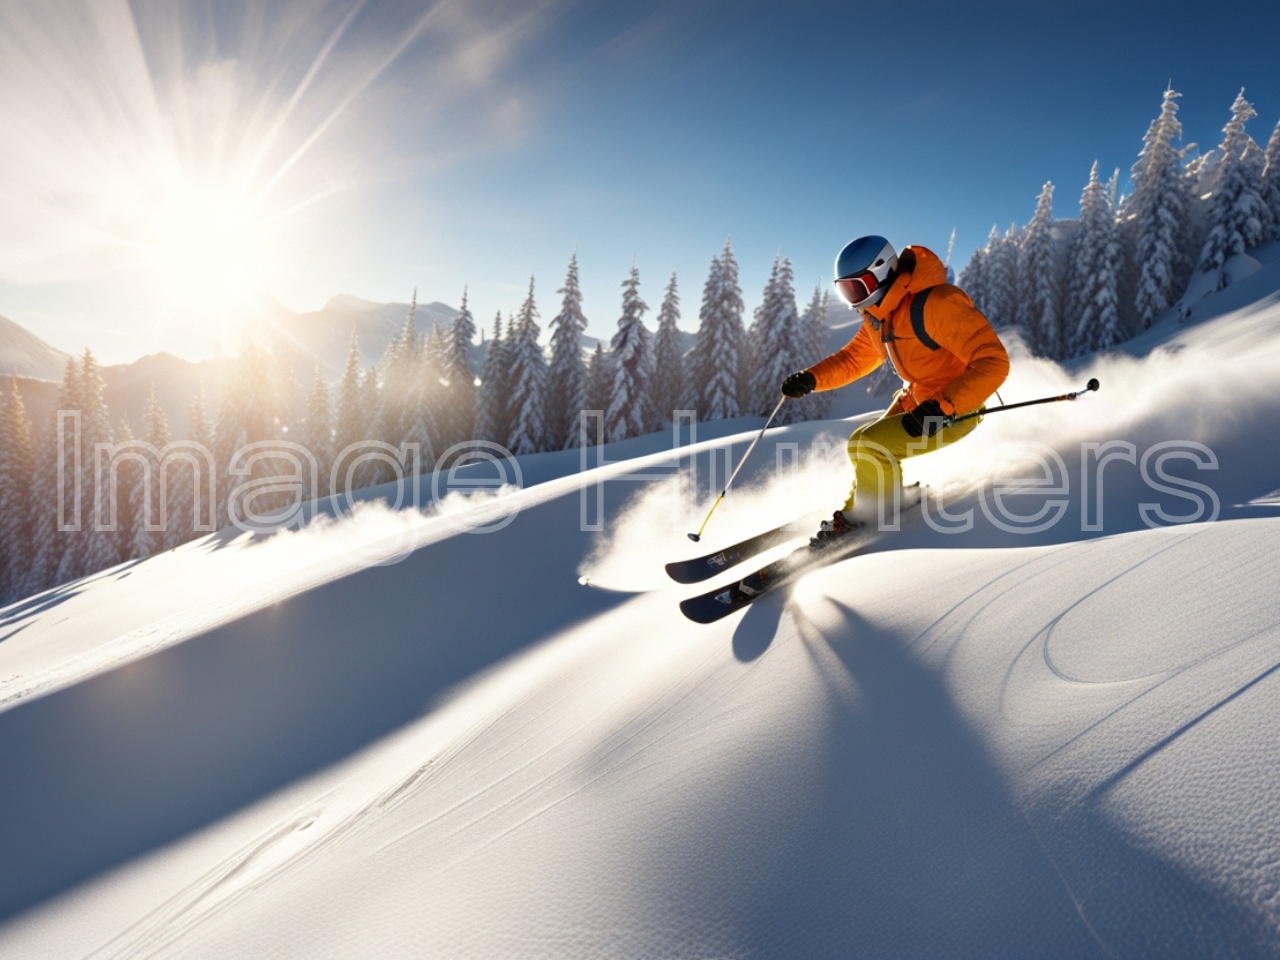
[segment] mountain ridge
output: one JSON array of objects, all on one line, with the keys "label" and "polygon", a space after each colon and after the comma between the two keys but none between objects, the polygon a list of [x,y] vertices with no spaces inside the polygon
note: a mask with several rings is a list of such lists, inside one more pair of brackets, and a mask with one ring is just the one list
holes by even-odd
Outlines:
[{"label": "mountain ridge", "polygon": [[0,375],[16,374],[21,377],[55,380],[59,378],[69,354],[54,347],[19,323],[0,315]]}]

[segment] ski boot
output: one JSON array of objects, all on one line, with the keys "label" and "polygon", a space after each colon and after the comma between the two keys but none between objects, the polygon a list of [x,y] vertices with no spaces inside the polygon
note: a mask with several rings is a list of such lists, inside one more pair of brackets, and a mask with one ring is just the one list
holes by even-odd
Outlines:
[{"label": "ski boot", "polygon": [[736,585],[736,589],[743,597],[752,598],[768,590],[771,583],[775,578],[773,568],[776,564],[771,564],[747,576]]},{"label": "ski boot", "polygon": [[817,534],[810,538],[809,545],[811,551],[823,550],[843,541],[849,535],[863,526],[861,522],[848,520],[841,511],[837,509],[830,520],[823,521]]}]

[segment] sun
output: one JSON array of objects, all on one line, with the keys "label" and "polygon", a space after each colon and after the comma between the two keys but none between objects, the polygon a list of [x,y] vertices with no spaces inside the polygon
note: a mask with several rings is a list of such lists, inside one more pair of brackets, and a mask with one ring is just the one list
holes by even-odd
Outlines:
[{"label": "sun", "polygon": [[268,275],[267,221],[249,196],[224,185],[184,183],[171,189],[155,215],[148,245],[152,265],[173,303],[184,305],[197,305],[224,316],[248,303]]}]

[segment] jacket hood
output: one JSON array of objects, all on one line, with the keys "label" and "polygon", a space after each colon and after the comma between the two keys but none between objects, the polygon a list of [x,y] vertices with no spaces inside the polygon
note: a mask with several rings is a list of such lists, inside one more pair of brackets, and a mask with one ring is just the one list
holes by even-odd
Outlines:
[{"label": "jacket hood", "polygon": [[897,271],[892,284],[880,302],[864,311],[883,321],[897,308],[906,295],[947,282],[947,270],[938,256],[926,247],[913,245],[904,248],[899,255]]}]

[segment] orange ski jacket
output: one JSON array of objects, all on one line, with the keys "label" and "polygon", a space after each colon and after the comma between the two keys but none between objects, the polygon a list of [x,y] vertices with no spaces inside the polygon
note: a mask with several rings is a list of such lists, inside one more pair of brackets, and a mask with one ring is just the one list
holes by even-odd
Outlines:
[{"label": "orange ski jacket", "polygon": [[937,399],[946,414],[964,414],[979,409],[1009,375],[1009,355],[989,322],[960,288],[946,283],[946,269],[935,253],[922,246],[907,246],[899,256],[897,274],[881,302],[863,311],[863,324],[845,347],[811,367],[818,391],[839,388],[873,371],[887,360],[904,383],[888,413],[908,411],[930,399]]}]

